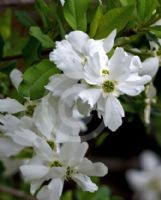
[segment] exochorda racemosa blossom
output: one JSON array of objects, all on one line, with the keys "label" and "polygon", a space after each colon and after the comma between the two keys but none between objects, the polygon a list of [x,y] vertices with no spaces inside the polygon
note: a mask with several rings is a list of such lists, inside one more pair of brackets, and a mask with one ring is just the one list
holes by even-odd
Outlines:
[{"label": "exochorda racemosa blossom", "polygon": [[[63,96],[66,90],[72,91],[74,89],[78,91],[72,96],[71,101],[74,105],[79,98],[83,103],[87,103],[92,110],[97,110],[98,116],[103,118],[105,126],[114,131],[122,124],[122,117],[124,117],[124,110],[118,98],[121,95],[125,94],[131,96],[139,95],[144,89],[144,85],[151,80],[151,75],[147,75],[150,73],[141,72],[145,65],[151,65],[155,63],[156,66],[155,58],[146,59],[142,64],[138,56],[133,56],[126,53],[123,48],[116,48],[111,58],[106,55],[112,48],[114,44],[114,39],[117,31],[114,31],[106,38],[102,40],[98,40],[90,39],[88,35],[80,31],[74,31],[65,36],[65,40],[56,43],[56,48],[50,55],[50,60],[54,62],[60,70],[64,71],[64,75],[57,75],[50,78],[50,82],[45,88],[54,93],[52,94],[58,96]],[[69,104],[69,99],[66,99]],[[58,78],[60,82],[57,82]]]},{"label": "exochorda racemosa blossom", "polygon": [[[31,193],[34,193],[41,187],[40,191],[38,192],[37,197],[40,200],[45,200],[43,199],[49,200],[53,199],[55,200],[59,200],[62,193],[64,182],[65,181],[73,180],[85,191],[93,192],[97,190],[97,186],[90,180],[89,176],[95,176],[102,177],[107,173],[107,169],[105,165],[101,163],[93,163],[84,156],[88,148],[87,142],[81,143],[64,143],[58,152],[51,148],[47,143],[42,143],[40,140],[40,145],[41,151],[38,151],[37,153],[29,163],[20,167],[22,173],[27,180],[31,182]],[[48,181],[48,185],[43,185],[44,181]],[[44,153],[42,155],[42,147]]]}]

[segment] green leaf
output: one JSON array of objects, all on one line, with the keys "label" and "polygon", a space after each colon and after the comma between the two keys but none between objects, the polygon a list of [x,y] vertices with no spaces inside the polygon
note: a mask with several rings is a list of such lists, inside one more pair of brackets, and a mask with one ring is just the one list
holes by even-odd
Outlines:
[{"label": "green leaf", "polygon": [[43,60],[39,63],[34,65],[26,70],[23,77],[23,80],[20,85],[18,90],[20,94],[24,97],[28,97],[33,100],[41,98],[44,94],[45,90],[44,86],[48,83],[49,79],[49,77],[55,74],[59,73],[59,71],[54,64],[49,61],[50,60],[44,59],[46,60]]},{"label": "green leaf", "polygon": [[152,16],[153,15],[153,11],[155,10],[158,5],[158,4],[157,0],[137,0],[137,17],[140,22],[144,23],[148,21]]},{"label": "green leaf", "polygon": [[47,48],[52,48],[54,47],[54,43],[50,37],[42,32],[40,28],[36,26],[32,26],[34,27],[30,27],[29,32],[30,30],[30,35],[34,37],[41,43],[42,47]]},{"label": "green leaf", "polygon": [[30,39],[23,49],[23,57],[27,66],[29,66],[36,62],[40,60],[41,52],[41,47],[42,49],[40,42],[36,39],[32,37]]},{"label": "green leaf", "polygon": [[127,6],[133,4],[137,3],[136,2],[136,0],[120,0],[120,2],[123,6]]},{"label": "green leaf", "polygon": [[48,28],[52,25],[51,24],[48,17],[49,12],[49,8],[47,4],[44,0],[36,0],[35,5],[37,11],[41,18],[45,29],[50,29]]},{"label": "green leaf", "polygon": [[37,24],[35,22],[26,11],[16,11],[16,16],[20,23],[26,27],[28,28],[32,26],[35,26]]},{"label": "green leaf", "polygon": [[95,14],[90,26],[90,35],[89,33],[90,37],[94,37],[94,35],[95,35],[99,25],[101,19],[103,15],[103,8],[101,5],[99,6],[98,7]]},{"label": "green leaf", "polygon": [[161,38],[161,26],[160,25],[158,26],[150,27],[149,29],[151,33],[155,34],[157,37]]},{"label": "green leaf", "polygon": [[65,18],[68,23],[72,28],[72,29],[76,30],[80,30],[85,32],[87,28],[87,17],[86,17],[88,5],[89,5],[89,0],[66,0],[65,3],[64,8],[63,6],[64,16]]},{"label": "green leaf", "polygon": [[125,27],[130,20],[133,16],[134,7],[133,5],[131,6],[127,6],[113,9],[109,11],[102,17],[100,21],[99,26],[95,35],[96,40],[97,39],[101,39],[106,37],[115,29],[117,29],[117,33],[118,32],[125,28]]},{"label": "green leaf", "polygon": [[6,40],[11,36],[11,25],[12,17],[12,13],[11,9],[7,9],[4,13],[0,18],[0,33],[5,41]]}]

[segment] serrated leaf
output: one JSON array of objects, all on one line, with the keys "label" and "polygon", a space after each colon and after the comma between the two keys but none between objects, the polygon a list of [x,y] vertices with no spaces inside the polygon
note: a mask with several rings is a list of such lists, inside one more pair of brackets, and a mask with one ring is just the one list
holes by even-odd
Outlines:
[{"label": "serrated leaf", "polygon": [[72,28],[74,30],[80,30],[85,32],[87,28],[87,17],[86,17],[88,5],[89,4],[89,0],[83,0],[77,1],[79,0],[66,0],[63,8],[64,16],[67,22]]},{"label": "serrated leaf", "polygon": [[50,62],[51,61],[45,59],[39,63],[34,65],[26,70],[23,77],[23,80],[20,85],[18,90],[20,94],[24,97],[28,97],[33,100],[41,98],[44,94],[45,90],[44,86],[48,83],[49,79],[49,77],[55,74],[59,73],[59,71],[54,64]]},{"label": "serrated leaf", "polygon": [[134,7],[132,4],[131,6],[127,6],[113,9],[109,11],[102,17],[100,21],[99,26],[95,35],[96,40],[97,39],[101,39],[106,37],[115,29],[117,29],[117,33],[118,32],[125,28],[125,27],[130,20],[133,16]]},{"label": "serrated leaf", "polygon": [[54,47],[54,43],[50,37],[42,32],[40,28],[36,26],[32,26],[34,27],[30,27],[29,32],[30,30],[30,35],[37,39],[40,43],[41,43],[42,47],[47,48],[52,48]]},{"label": "serrated leaf", "polygon": [[32,26],[35,26],[37,24],[35,22],[26,11],[16,11],[16,16],[20,23],[26,27],[28,28]]}]

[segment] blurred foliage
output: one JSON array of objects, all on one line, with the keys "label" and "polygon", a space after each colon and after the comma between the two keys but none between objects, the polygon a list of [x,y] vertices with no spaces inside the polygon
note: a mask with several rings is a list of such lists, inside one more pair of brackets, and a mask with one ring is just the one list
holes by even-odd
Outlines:
[{"label": "blurred foliage", "polygon": [[112,195],[112,193],[110,189],[106,186],[105,185],[101,185],[101,187],[100,185],[98,191],[94,193],[84,192],[80,189],[76,189],[75,191],[70,191],[70,190],[65,193],[62,197],[61,200],[82,200],[86,199],[91,200],[124,200],[123,198],[118,196]]}]

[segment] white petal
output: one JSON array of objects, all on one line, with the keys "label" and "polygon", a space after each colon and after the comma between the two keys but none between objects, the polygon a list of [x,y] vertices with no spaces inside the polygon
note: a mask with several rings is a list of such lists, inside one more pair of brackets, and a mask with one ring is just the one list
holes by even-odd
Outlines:
[{"label": "white petal", "polygon": [[69,78],[62,74],[58,75],[55,75],[50,78],[50,81],[47,86],[45,86],[46,89],[52,92],[53,92],[54,95],[59,97],[60,96],[67,90],[73,86],[77,83],[77,81]]},{"label": "white petal", "polygon": [[135,96],[141,93],[144,89],[144,85],[147,83],[151,80],[151,77],[149,75],[139,76],[137,76],[139,75],[134,73],[130,75],[125,81],[121,82],[117,85],[117,87],[121,92],[131,96]]},{"label": "white petal", "polygon": [[100,54],[98,52],[94,54],[95,55],[89,57],[87,62],[84,68],[84,72],[85,76],[84,78],[86,81],[88,83],[92,85],[96,85],[101,83],[102,79],[101,74],[101,70],[103,69],[107,69],[108,71],[106,64],[107,62],[108,64],[108,58],[106,55],[106,61],[104,60],[106,62],[102,62],[102,58]]},{"label": "white petal", "polygon": [[158,156],[154,153],[150,151],[145,151],[141,154],[140,159],[141,165],[143,169],[148,170],[153,170],[157,168],[161,163],[161,161]]},{"label": "white petal", "polygon": [[150,180],[148,174],[144,172],[140,172],[136,170],[130,170],[126,173],[126,177],[129,183],[134,190],[140,190],[145,187],[146,187],[146,185],[149,181]]},{"label": "white petal", "polygon": [[43,178],[41,181],[40,179],[37,181],[32,181],[30,185],[30,192],[33,196],[37,190],[38,190],[44,181]]},{"label": "white petal", "polygon": [[0,156],[6,156],[8,157],[16,154],[20,152],[24,147],[21,146],[16,144],[12,141],[10,140],[12,139],[4,138],[0,138]]},{"label": "white petal", "polygon": [[103,40],[103,44],[104,48],[107,53],[113,48],[114,44],[114,40],[116,36],[116,30],[113,30],[108,37]]},{"label": "white petal", "polygon": [[85,174],[89,176],[96,176],[101,177],[106,175],[108,170],[106,166],[102,163],[98,162],[97,163],[93,163],[89,160],[86,158],[85,157],[81,163],[80,163],[79,167],[79,171],[83,174]]},{"label": "white petal", "polygon": [[113,55],[109,61],[109,65],[110,77],[112,80],[116,80],[119,81],[124,80],[128,77],[131,72],[130,70],[130,66],[132,61],[132,57],[127,55],[127,54],[124,50],[123,48],[116,48],[116,49]]},{"label": "white petal", "polygon": [[80,92],[79,97],[81,98],[83,102],[86,102],[93,108],[95,104],[96,104],[101,94],[101,90],[99,89],[86,89],[88,90],[84,90]]},{"label": "white petal", "polygon": [[58,42],[56,44],[56,49],[51,52],[49,56],[50,60],[51,61],[52,61],[56,64],[59,69],[63,71],[65,75],[69,77],[74,79],[78,79],[82,78],[83,74],[83,66],[82,64],[83,60],[81,56],[73,49],[71,45],[67,40],[62,40],[64,41]]},{"label": "white petal", "polygon": [[108,126],[109,129],[113,131],[115,131],[121,126],[122,122],[122,117],[124,117],[124,111],[118,99],[112,95],[109,95],[107,98],[105,108],[105,113],[103,117],[105,125]]},{"label": "white petal", "polygon": [[23,78],[22,77],[22,72],[19,70],[15,69],[11,71],[10,76],[11,81],[13,85],[17,90]]},{"label": "white petal", "polygon": [[38,165],[34,164],[36,165],[22,165],[20,168],[20,170],[25,178],[29,181],[36,180],[43,178],[49,171],[49,167],[45,167],[47,166],[36,164]]},{"label": "white petal", "polygon": [[145,60],[142,64],[142,67],[139,72],[140,75],[148,75],[152,77],[154,77],[156,74],[158,70],[159,66],[159,58],[157,57],[151,57],[153,58],[149,58]]},{"label": "white petal", "polygon": [[65,3],[65,0],[60,0],[60,1],[62,5],[63,7]]},{"label": "white petal", "polygon": [[53,117],[52,110],[50,108],[48,100],[48,96],[43,98],[42,98],[41,102],[36,108],[33,115],[33,120],[41,134],[44,136],[46,137],[44,138],[50,139],[52,130],[53,128],[53,122],[52,115]]},{"label": "white petal", "polygon": [[25,107],[17,101],[15,99],[7,98],[5,99],[0,99],[0,112],[4,113],[3,112],[14,114],[12,113],[17,113],[25,110]]},{"label": "white petal", "polygon": [[97,185],[93,183],[89,177],[81,174],[77,174],[72,177],[72,178],[83,190],[84,191],[94,192],[98,190],[98,189]]},{"label": "white petal", "polygon": [[82,52],[82,48],[86,45],[86,43],[89,38],[89,36],[85,33],[81,31],[74,31],[72,32],[71,32],[67,35],[65,37],[76,51],[79,51],[80,53]]},{"label": "white petal", "polygon": [[12,115],[8,114],[4,115],[0,115],[0,123],[3,125],[0,125],[0,130],[5,133],[6,132],[13,132],[13,131],[18,129],[20,124],[20,120],[16,117]]},{"label": "white petal", "polygon": [[39,192],[37,195],[38,200],[59,200],[62,194],[63,186],[64,183],[63,182],[61,179],[54,179],[48,184],[50,185],[44,186],[43,187]]},{"label": "white petal", "polygon": [[13,133],[7,133],[7,135],[9,135],[15,143],[23,146],[29,147],[34,146],[35,142],[36,144],[37,135],[33,132],[27,129],[20,129],[22,130],[18,130]]},{"label": "white petal", "polygon": [[60,151],[60,158],[61,160],[66,162],[67,163],[71,166],[72,165],[78,164],[82,160],[84,156],[87,151],[88,147],[88,144],[86,142],[80,143],[71,143],[70,142],[63,144],[63,145]]}]

